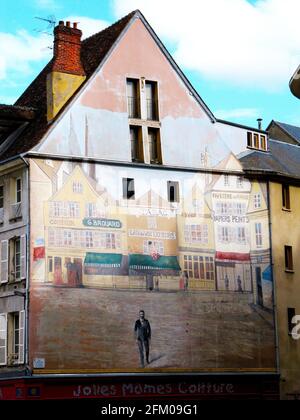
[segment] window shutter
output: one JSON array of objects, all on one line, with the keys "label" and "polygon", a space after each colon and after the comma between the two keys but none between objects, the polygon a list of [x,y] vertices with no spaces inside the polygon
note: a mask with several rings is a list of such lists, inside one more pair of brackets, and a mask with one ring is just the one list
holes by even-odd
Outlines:
[{"label": "window shutter", "polygon": [[19,313],[19,351],[18,360],[19,364],[24,364],[24,352],[25,332],[25,312],[24,310]]},{"label": "window shutter", "polygon": [[5,241],[1,241],[1,272],[0,283],[7,283],[8,281],[8,262],[9,264],[8,258],[8,254],[9,244],[8,240],[3,240]]},{"label": "window shutter", "polygon": [[26,235],[22,235],[21,238],[21,245],[20,243],[21,251],[21,280],[22,280],[26,279],[27,275],[27,264],[26,253],[27,255],[26,248]]},{"label": "window shutter", "polygon": [[6,365],[7,363],[7,314],[0,314],[0,365]]}]

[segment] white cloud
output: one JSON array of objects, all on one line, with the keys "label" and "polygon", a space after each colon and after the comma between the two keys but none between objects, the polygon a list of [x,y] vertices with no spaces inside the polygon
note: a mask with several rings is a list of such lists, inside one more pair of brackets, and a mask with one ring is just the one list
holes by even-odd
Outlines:
[{"label": "white cloud", "polygon": [[78,22],[78,28],[82,30],[83,34],[83,39],[88,37],[102,30],[111,24],[103,20],[88,18],[90,17],[76,16],[69,16],[64,19],[64,21],[77,22]]},{"label": "white cloud", "polygon": [[181,0],[113,0],[115,13],[119,17],[135,9],[139,8],[148,20],[160,37],[175,44],[175,58],[182,67],[199,72],[202,76],[208,79],[233,83],[237,85],[264,88],[270,90],[277,90],[287,86],[290,78],[300,61],[300,27],[299,23],[300,9],[300,0],[258,0],[254,5],[246,0]]},{"label": "white cloud", "polygon": [[222,110],[218,110],[214,112],[214,114],[217,118],[222,119],[229,119],[250,118],[259,118],[260,114],[260,113],[259,109],[253,108],[236,108],[238,109]]},{"label": "white cloud", "polygon": [[31,73],[32,69],[31,66],[35,63],[37,63],[44,59],[50,58],[52,53],[49,48],[52,46],[52,41],[50,37],[45,35],[40,35],[35,37],[30,35],[27,31],[23,30],[15,34],[0,32],[0,80],[3,80],[9,77],[10,72],[15,72],[14,77],[17,76],[23,77]]},{"label": "white cloud", "polygon": [[59,6],[56,1],[57,0],[35,0],[36,6],[41,9],[48,9],[46,10],[53,9],[58,9],[59,7]]}]

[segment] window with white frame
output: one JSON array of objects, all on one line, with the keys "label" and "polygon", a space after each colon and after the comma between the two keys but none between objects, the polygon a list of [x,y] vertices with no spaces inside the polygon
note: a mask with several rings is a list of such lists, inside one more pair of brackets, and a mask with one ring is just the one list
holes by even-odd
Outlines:
[{"label": "window with white frame", "polygon": [[50,217],[73,218],[80,218],[80,206],[79,202],[62,202],[56,201],[58,202],[50,202]]},{"label": "window with white frame", "polygon": [[82,183],[78,181],[74,181],[73,184],[73,193],[78,194],[82,194],[83,192],[83,185]]},{"label": "window with white frame", "polygon": [[4,314],[0,314],[0,365],[2,366],[7,364],[7,315],[6,313]]},{"label": "window with white frame", "polygon": [[252,132],[248,132],[247,135],[247,147],[250,148],[255,149],[266,152],[268,150],[267,137],[265,134],[261,134]]},{"label": "window with white frame", "polygon": [[254,195],[254,208],[256,209],[260,209],[262,205],[261,195],[262,194],[258,193]]},{"label": "window with white frame", "polygon": [[194,243],[203,244],[208,244],[208,225],[186,225],[184,228],[185,242],[191,244],[196,244]]},{"label": "window with white frame", "polygon": [[262,232],[262,224],[260,223],[256,223],[255,226],[256,242],[256,246],[258,247],[262,247],[263,243]]},{"label": "window with white frame", "polygon": [[230,179],[229,175],[224,175],[224,186],[226,187],[230,186]]},{"label": "window with white frame", "polygon": [[164,255],[164,243],[161,241],[155,241],[145,240],[144,243],[143,249],[144,255],[152,255],[153,253],[157,253],[160,255]]},{"label": "window with white frame", "polygon": [[48,243],[49,247],[66,248],[64,247],[80,249],[84,248],[93,249],[97,248],[104,249],[121,249],[121,236],[119,233],[101,232],[94,230],[65,229],[53,228],[49,228],[48,235]]},{"label": "window with white frame", "polygon": [[22,179],[17,177],[15,186],[16,188],[16,194],[15,192],[16,200],[16,204],[20,204],[22,201]]}]

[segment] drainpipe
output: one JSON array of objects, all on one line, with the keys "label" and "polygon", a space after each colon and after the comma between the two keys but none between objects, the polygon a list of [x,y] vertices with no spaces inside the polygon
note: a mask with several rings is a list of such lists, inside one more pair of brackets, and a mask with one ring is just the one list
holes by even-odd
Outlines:
[{"label": "drainpipe", "polygon": [[277,294],[276,279],[274,273],[273,247],[272,222],[272,213],[270,195],[270,181],[267,181],[267,194],[268,208],[269,226],[270,248],[270,260],[272,269],[271,272],[273,283],[273,305],[275,328],[275,343],[276,355],[277,371],[280,375],[280,358],[279,335],[278,321],[277,304]]},{"label": "drainpipe", "polygon": [[31,371],[29,365],[29,287],[30,265],[30,188],[29,179],[30,181],[29,172],[30,166],[27,160],[24,159],[23,154],[20,157],[24,163],[26,167],[26,175],[27,197],[27,204],[26,202],[27,207],[26,240],[26,278],[25,301],[25,344],[24,342],[25,348],[25,363],[26,371],[25,375],[31,375]]}]

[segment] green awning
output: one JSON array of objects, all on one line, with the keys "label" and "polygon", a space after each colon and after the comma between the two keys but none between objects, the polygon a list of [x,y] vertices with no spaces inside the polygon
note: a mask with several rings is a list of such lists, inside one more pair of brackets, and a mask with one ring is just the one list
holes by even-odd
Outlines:
[{"label": "green awning", "polygon": [[145,270],[153,270],[162,271],[166,270],[179,271],[181,270],[176,256],[162,256],[157,260],[152,258],[151,256],[147,255],[134,254],[129,256],[129,268],[136,271]]},{"label": "green awning", "polygon": [[103,268],[119,268],[121,267],[122,259],[122,254],[109,254],[91,253],[87,253],[85,258],[85,262],[84,263],[86,267],[99,267],[99,266]]}]

